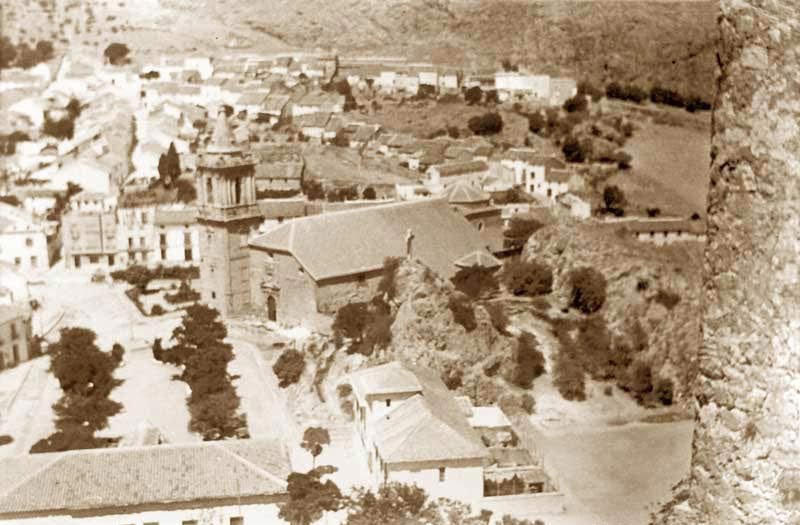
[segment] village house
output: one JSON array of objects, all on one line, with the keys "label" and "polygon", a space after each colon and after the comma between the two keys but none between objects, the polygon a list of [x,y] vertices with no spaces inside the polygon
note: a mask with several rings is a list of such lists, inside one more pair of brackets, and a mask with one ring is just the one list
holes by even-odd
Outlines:
[{"label": "village house", "polygon": [[0,370],[14,366],[31,358],[31,345],[33,336],[32,327],[32,313],[30,308],[25,305],[18,303],[16,304],[0,304]]},{"label": "village house", "polygon": [[296,219],[250,241],[251,301],[253,309],[270,320],[288,324],[325,323],[320,314],[331,315],[348,302],[371,299],[382,274],[384,259],[391,256],[399,257],[408,256],[420,261],[444,278],[449,278],[456,272],[455,261],[477,250],[487,250],[487,242],[481,234],[443,199],[431,199],[375,206]]},{"label": "village house", "polygon": [[572,173],[564,162],[552,156],[542,156],[533,150],[520,148],[508,150],[504,155],[500,164],[514,172],[514,184],[522,187],[527,193],[547,198],[554,204],[557,197],[569,191],[569,183]]},{"label": "village house", "polygon": [[40,188],[33,186],[22,186],[14,189],[13,194],[21,201],[23,209],[35,217],[45,217],[55,206],[58,198],[63,192],[54,189]]},{"label": "village house", "polygon": [[[78,525],[139,524],[186,525],[200,523],[218,525],[286,524],[278,516],[279,504],[288,500],[286,479],[291,471],[288,455],[283,444],[276,440],[258,439],[108,448],[28,455],[0,460],[0,522],[21,525]],[[61,487],[61,490],[43,490],[43,487]]]},{"label": "village house", "polygon": [[575,80],[571,78],[550,78],[550,89],[549,104],[552,106],[562,106],[565,101],[577,94],[577,84]]},{"label": "village house", "polygon": [[283,57],[278,57],[273,61],[273,65],[270,67],[269,71],[274,74],[285,76],[289,74],[289,68],[293,60],[291,56],[287,56]]},{"label": "village house", "polygon": [[266,91],[249,91],[242,94],[233,106],[234,112],[236,113],[245,112],[247,119],[253,121],[259,119],[264,108],[268,94]]},{"label": "village house", "polygon": [[81,212],[112,212],[116,209],[118,198],[116,194],[111,194],[95,193],[86,191],[82,191],[77,194],[72,196],[69,203],[70,209]]},{"label": "village house", "polygon": [[49,268],[50,262],[47,233],[45,226],[36,220],[29,212],[5,203],[0,203],[0,261],[5,261],[24,273],[38,272]]},{"label": "village house", "polygon": [[155,237],[153,244],[158,248],[152,251],[151,262],[168,266],[179,265],[197,265],[200,261],[200,237],[201,229],[197,222],[197,210],[179,205],[157,207],[155,211],[153,233]]},{"label": "village house", "polygon": [[67,269],[98,268],[104,268],[113,267],[120,263],[117,253],[117,230],[115,212],[84,212],[72,210],[62,216],[61,235],[64,264]]},{"label": "village house", "polygon": [[321,142],[324,136],[328,123],[331,119],[331,113],[314,113],[312,114],[304,114],[301,116],[293,118],[293,124],[305,138],[312,139],[316,142]]},{"label": "village house", "polygon": [[291,116],[294,118],[306,115],[321,113],[342,113],[344,110],[345,97],[336,93],[317,92],[313,92],[305,95],[291,105]]},{"label": "village house", "polygon": [[448,186],[460,181],[465,181],[469,184],[478,187],[480,186],[480,182],[489,172],[489,165],[484,161],[469,161],[465,162],[457,162],[431,166],[426,170],[426,184],[429,185],[434,193],[438,193]]},{"label": "village house", "polygon": [[346,380],[352,386],[356,449],[363,451],[371,476],[369,488],[376,491],[383,484],[395,482],[417,484],[433,498],[444,497],[467,503],[477,509],[495,510],[499,507],[519,507],[505,513],[523,517],[533,511],[556,513],[564,510],[564,496],[545,472],[541,461],[528,449],[518,446],[513,429],[505,415],[496,407],[474,407],[468,398],[454,396],[433,369],[394,362],[357,371],[347,376]]},{"label": "village house", "polygon": [[367,146],[379,132],[381,128],[379,125],[361,124],[355,127],[349,136],[349,147],[357,149],[361,149]]},{"label": "village house", "polygon": [[672,218],[654,219],[642,219],[622,222],[623,228],[634,236],[638,241],[653,243],[660,246],[671,244],[675,242],[706,242],[706,230],[704,222],[699,220],[689,220]]},{"label": "village house", "polygon": [[30,286],[30,280],[16,268],[13,265],[0,261],[0,304],[10,305],[14,304],[29,305],[31,297]]},{"label": "village house", "polygon": [[303,173],[305,168],[305,162],[298,148],[290,144],[272,144],[252,149],[258,157],[259,161],[255,169],[255,178],[257,197],[260,193],[273,191],[301,193]]},{"label": "village house", "polygon": [[84,190],[96,193],[110,193],[112,186],[111,176],[109,170],[99,163],[88,159],[81,158],[67,160],[47,167],[31,174],[31,178],[44,181],[43,188],[65,191],[70,183],[78,185]]},{"label": "village house", "polygon": [[495,72],[494,79],[495,89],[497,90],[500,101],[529,99],[548,100],[550,96],[550,77],[546,75],[533,75],[510,71]]}]

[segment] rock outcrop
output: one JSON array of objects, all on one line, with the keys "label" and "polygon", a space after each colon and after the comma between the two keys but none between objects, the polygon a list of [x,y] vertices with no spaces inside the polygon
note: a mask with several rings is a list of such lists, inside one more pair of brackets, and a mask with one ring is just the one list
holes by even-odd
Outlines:
[{"label": "rock outcrop", "polygon": [[701,274],[702,244],[688,242],[661,247],[639,241],[614,231],[614,227],[590,223],[574,224],[564,223],[545,227],[534,234],[526,245],[525,257],[544,263],[552,269],[554,276],[553,304],[565,307],[569,302],[571,288],[568,282],[571,270],[582,267],[591,267],[603,274],[607,282],[607,299],[597,315],[603,315],[612,334],[624,338],[630,337],[632,325],[637,319],[648,338],[646,361],[663,376],[671,378],[675,386],[675,401],[686,400],[696,363],[696,354],[700,342]]},{"label": "rock outcrop", "polygon": [[721,40],[718,56],[720,66],[719,87],[714,112],[711,179],[708,207],[709,238],[705,256],[703,338],[694,392],[697,414],[690,479],[676,490],[676,496],[655,519],[656,524],[800,524],[800,300],[798,265],[800,255],[800,124],[800,6],[794,0],[722,0],[719,21]]}]

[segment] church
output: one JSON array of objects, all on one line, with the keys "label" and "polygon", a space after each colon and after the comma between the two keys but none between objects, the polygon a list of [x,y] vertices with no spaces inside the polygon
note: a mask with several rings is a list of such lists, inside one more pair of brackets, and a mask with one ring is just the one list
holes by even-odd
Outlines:
[{"label": "church", "polygon": [[386,257],[410,257],[419,261],[444,278],[452,277],[465,260],[481,261],[493,267],[499,266],[484,236],[444,198],[377,205],[290,219],[264,233],[258,232],[269,200],[256,201],[255,168],[258,161],[247,149],[235,144],[226,117],[221,113],[207,149],[199,156],[197,181],[199,205],[198,220],[202,228],[201,299],[228,318],[244,315],[256,315],[264,320],[289,325],[323,326],[340,307],[350,302],[369,300],[374,295]]}]

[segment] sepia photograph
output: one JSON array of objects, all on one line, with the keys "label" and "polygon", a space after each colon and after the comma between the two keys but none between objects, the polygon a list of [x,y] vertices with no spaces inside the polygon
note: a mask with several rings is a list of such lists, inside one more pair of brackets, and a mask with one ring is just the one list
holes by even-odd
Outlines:
[{"label": "sepia photograph", "polygon": [[800,525],[800,4],[793,0],[69,0],[0,0],[0,525]]}]

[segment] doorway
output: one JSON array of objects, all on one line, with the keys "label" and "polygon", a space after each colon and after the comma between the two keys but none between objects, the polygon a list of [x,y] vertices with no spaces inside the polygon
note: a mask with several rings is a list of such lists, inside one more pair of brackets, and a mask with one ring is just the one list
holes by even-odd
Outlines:
[{"label": "doorway", "polygon": [[277,320],[277,308],[276,299],[270,295],[267,299],[267,308],[268,320],[273,322]]}]

